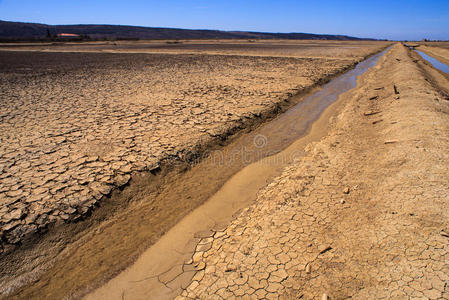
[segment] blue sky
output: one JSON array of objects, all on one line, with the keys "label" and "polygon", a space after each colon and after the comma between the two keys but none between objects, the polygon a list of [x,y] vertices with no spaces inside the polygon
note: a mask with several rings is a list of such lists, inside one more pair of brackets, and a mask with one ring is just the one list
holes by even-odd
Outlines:
[{"label": "blue sky", "polygon": [[130,0],[124,1],[110,0],[0,0],[0,20],[34,22],[52,24],[115,24],[200,29],[241,30],[276,32],[297,32],[343,34],[364,37],[396,39],[449,39],[449,0],[402,0],[340,1],[336,0],[306,1],[280,0],[276,1],[260,0],[224,0],[220,1],[208,0]]}]

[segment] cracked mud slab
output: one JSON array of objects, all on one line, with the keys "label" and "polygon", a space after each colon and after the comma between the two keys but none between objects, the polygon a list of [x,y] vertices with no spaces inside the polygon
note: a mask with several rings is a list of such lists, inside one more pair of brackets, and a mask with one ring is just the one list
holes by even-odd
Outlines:
[{"label": "cracked mud slab", "polygon": [[[412,59],[412,54],[401,45],[396,45],[375,67],[360,78],[358,88],[342,96],[346,107],[333,121],[333,128],[328,136],[308,146],[308,154],[285,169],[282,175],[260,192],[257,201],[241,213],[227,228],[201,240],[192,258],[184,263],[199,268],[190,283],[176,299],[329,299],[449,299],[449,200],[447,186],[449,170],[449,102],[440,95],[438,87],[429,83],[428,76]],[[378,114],[365,114],[374,111]]]}]

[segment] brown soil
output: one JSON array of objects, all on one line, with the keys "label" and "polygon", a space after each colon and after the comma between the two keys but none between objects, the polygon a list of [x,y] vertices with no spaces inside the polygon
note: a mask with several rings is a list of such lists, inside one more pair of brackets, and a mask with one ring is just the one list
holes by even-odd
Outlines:
[{"label": "brown soil", "polygon": [[[190,161],[192,157],[185,151],[193,149],[193,158],[222,139],[242,128],[249,128],[279,112],[279,105],[292,94],[304,91],[352,65],[354,58],[331,60],[327,58],[316,59],[232,56],[225,59],[215,56],[71,53],[42,53],[2,52],[3,94],[12,99],[2,112],[3,137],[1,186],[4,197],[2,204],[3,240],[12,243],[22,242],[20,252],[4,245],[2,260],[3,292],[8,292],[32,279],[37,281],[30,287],[16,295],[21,298],[59,298],[72,293],[79,294],[88,285],[95,286],[133,261],[138,254],[154,242],[184,215],[213,194],[241,165],[221,173],[209,168],[192,177],[186,173],[170,172],[171,158],[160,169],[156,163],[172,156],[177,161]],[[134,177],[132,185],[121,193],[115,190],[108,201],[101,195],[110,193],[111,188],[126,185],[132,172],[151,169],[154,174]],[[87,213],[97,203],[102,204],[87,221],[61,226],[62,220],[70,220]],[[51,233],[36,240],[36,236],[28,234],[37,228],[46,229],[51,223]],[[205,183],[203,174],[215,174]],[[205,92],[201,81],[211,82]],[[65,171],[55,176],[51,175],[60,167]],[[39,279],[39,271],[48,269],[47,273]],[[365,55],[373,51],[374,47],[365,49]],[[57,256],[59,260],[54,267],[52,259]],[[282,92],[272,95],[274,87]],[[111,219],[106,218],[115,212],[119,213]],[[26,178],[39,178],[38,183]],[[33,161],[29,166],[21,161]],[[183,195],[187,201],[180,200],[179,195]],[[93,230],[84,233],[85,227]],[[267,78],[273,82],[267,85]]]}]

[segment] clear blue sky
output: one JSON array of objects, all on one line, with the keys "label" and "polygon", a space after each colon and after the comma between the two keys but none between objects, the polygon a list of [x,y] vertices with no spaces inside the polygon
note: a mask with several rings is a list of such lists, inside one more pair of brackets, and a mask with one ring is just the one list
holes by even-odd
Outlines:
[{"label": "clear blue sky", "polygon": [[297,32],[342,34],[365,37],[396,39],[449,39],[449,0],[376,0],[356,0],[340,1],[336,0],[306,1],[280,0],[223,0],[219,1],[211,0],[125,0],[0,0],[0,20],[34,22],[52,24],[115,24],[198,29],[211,29],[280,32]]}]

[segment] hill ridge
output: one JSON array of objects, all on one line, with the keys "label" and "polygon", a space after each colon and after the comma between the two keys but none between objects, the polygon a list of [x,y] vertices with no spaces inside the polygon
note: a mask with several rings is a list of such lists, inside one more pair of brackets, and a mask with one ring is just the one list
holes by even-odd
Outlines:
[{"label": "hill ridge", "polygon": [[88,24],[60,25],[52,25],[37,23],[16,22],[4,21],[0,20],[0,39],[23,40],[36,40],[48,38],[49,33],[52,37],[62,33],[78,34],[93,39],[306,39],[315,40],[319,39],[324,40],[373,40],[343,35],[319,34],[295,32],[285,33],[277,32],[279,33],[248,31],[227,31],[208,29],[191,29],[137,26],[128,25]]}]

